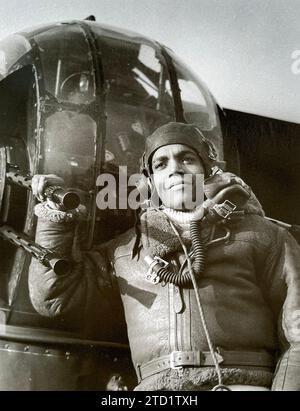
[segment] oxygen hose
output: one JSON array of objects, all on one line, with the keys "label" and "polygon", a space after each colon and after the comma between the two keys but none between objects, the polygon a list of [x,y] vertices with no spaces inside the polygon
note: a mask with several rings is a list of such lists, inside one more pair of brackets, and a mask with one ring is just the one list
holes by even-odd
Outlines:
[{"label": "oxygen hose", "polygon": [[[205,213],[210,222],[216,219],[226,219],[237,206],[229,200],[234,200],[239,206],[250,198],[250,189],[246,186],[241,187],[238,183],[233,186],[225,187],[219,192],[211,185],[211,192],[207,203],[208,208],[203,212],[202,216],[195,217],[190,223],[190,233],[194,255],[194,261],[192,265],[189,255],[179,233],[171,220],[169,219],[170,224],[181,244],[188,266],[187,272],[172,273],[166,267],[162,267],[159,261],[148,256],[145,259],[150,266],[149,271],[153,273],[153,283],[161,282],[172,283],[177,286],[185,286],[191,283],[194,289],[199,313],[205,335],[217,375],[218,379],[218,384],[213,387],[212,391],[230,391],[230,388],[222,384],[222,375],[220,366],[218,360],[217,354],[212,343],[209,333],[196,280],[197,276],[204,272],[205,264],[205,254],[204,245],[201,239],[201,222]],[[224,201],[221,205],[217,203]],[[221,177],[217,176],[215,179]]]},{"label": "oxygen hose", "polygon": [[[250,196],[250,190],[238,184],[223,187],[219,192],[217,189],[220,185],[220,181],[217,185],[214,181],[221,178],[219,174],[211,178],[211,183],[206,185],[210,196],[196,214],[194,218],[190,223],[190,235],[194,254],[193,271],[196,277],[200,275],[204,270],[205,256],[205,248],[201,238],[201,222],[205,214],[208,221],[212,222],[227,218],[236,207],[236,205],[240,206],[248,200]],[[145,259],[150,267],[151,274],[150,277],[156,282],[169,282],[182,287],[192,284],[191,276],[189,270],[185,273],[175,273],[167,269],[167,267],[162,265],[158,259],[147,256]],[[229,184],[231,180],[227,184]]]},{"label": "oxygen hose", "polygon": [[[195,274],[197,276],[203,272],[205,267],[205,247],[201,239],[200,221],[198,220],[192,220],[190,224],[190,233],[194,254],[193,271]],[[192,280],[191,276],[189,274],[189,279]]]},{"label": "oxygen hose", "polygon": [[[184,287],[192,283],[191,278],[189,271],[183,273],[173,272],[164,267],[157,261],[146,257],[146,260],[149,264],[151,269],[155,274],[156,278],[158,278],[160,282],[171,283],[175,285],[180,287]],[[200,236],[200,220],[192,220],[190,224],[190,233],[194,254],[193,270],[196,276],[198,276],[204,271],[205,263],[205,248]],[[174,226],[170,221],[172,227]]]}]

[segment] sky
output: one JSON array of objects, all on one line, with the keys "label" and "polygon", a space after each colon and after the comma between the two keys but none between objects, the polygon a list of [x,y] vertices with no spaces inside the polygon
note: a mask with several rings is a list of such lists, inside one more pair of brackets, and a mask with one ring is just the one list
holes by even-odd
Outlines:
[{"label": "sky", "polygon": [[300,123],[300,0],[119,0],[0,0],[0,39],[25,28],[45,23],[84,18],[91,14],[95,15],[98,22],[134,31],[159,41],[169,47],[188,64],[191,69],[206,83],[221,106],[232,109]]}]

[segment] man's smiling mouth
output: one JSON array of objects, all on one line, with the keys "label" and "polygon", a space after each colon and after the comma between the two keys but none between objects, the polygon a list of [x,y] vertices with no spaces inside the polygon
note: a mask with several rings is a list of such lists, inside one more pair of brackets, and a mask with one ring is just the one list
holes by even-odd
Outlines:
[{"label": "man's smiling mouth", "polygon": [[169,186],[169,188],[167,189],[178,188],[183,187],[189,185],[191,185],[185,181],[178,181],[173,183]]}]

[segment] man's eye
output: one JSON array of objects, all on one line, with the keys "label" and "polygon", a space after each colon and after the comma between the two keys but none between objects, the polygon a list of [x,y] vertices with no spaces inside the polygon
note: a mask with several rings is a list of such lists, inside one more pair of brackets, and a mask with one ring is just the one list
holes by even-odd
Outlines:
[{"label": "man's eye", "polygon": [[165,165],[165,163],[161,162],[157,163],[155,163],[153,167],[156,171],[157,170],[162,169]]},{"label": "man's eye", "polygon": [[195,160],[194,157],[190,156],[187,156],[183,158],[183,162],[186,163],[191,163]]}]

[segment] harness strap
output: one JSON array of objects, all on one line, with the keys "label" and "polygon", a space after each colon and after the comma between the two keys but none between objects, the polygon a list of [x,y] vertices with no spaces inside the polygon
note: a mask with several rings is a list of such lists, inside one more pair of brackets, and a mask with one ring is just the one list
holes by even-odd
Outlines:
[{"label": "harness strap", "polygon": [[[210,352],[206,351],[173,351],[172,353],[152,360],[144,364],[136,366],[136,370],[139,381],[165,370],[170,369],[176,369],[184,367],[214,367],[214,361]],[[239,367],[244,366],[274,368],[275,364],[275,360],[273,356],[266,352],[242,351],[218,351],[216,354],[218,362],[222,367],[231,366]]]}]

